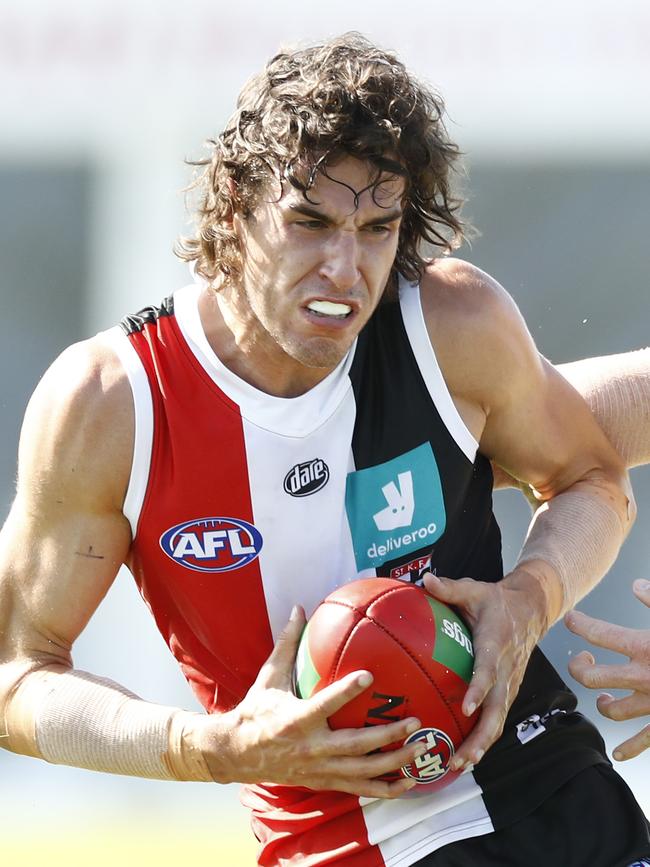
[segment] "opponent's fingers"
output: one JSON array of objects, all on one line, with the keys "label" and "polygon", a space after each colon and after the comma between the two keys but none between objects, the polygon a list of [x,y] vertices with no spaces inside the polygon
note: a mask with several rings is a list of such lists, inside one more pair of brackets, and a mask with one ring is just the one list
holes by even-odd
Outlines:
[{"label": "opponent's fingers", "polygon": [[621,761],[633,758],[637,756],[650,747],[650,723],[639,732],[631,738],[625,741],[614,749],[613,756],[616,761]]},{"label": "opponent's fingers", "polygon": [[647,606],[650,607],[650,581],[643,579],[638,579],[633,584],[633,591],[636,597]]},{"label": "opponent's fingers", "polygon": [[632,694],[621,698],[616,698],[606,693],[598,696],[596,703],[598,711],[604,716],[615,721],[623,721],[638,718],[646,715],[650,715],[650,695],[638,692]]},{"label": "opponent's fingers", "polygon": [[568,669],[572,677],[587,688],[598,689],[617,688],[634,690],[642,687],[645,673],[642,666],[633,664],[617,665],[610,665],[596,664],[593,656],[587,651],[583,651],[569,661]]},{"label": "opponent's fingers", "polygon": [[262,666],[256,679],[256,685],[268,688],[273,687],[286,689],[290,686],[291,674],[298,646],[306,621],[304,611],[301,606],[294,606],[290,619],[279,636],[270,655]]},{"label": "opponent's fingers", "polygon": [[587,640],[592,644],[631,656],[638,649],[640,631],[630,628],[621,626],[596,619],[576,610],[572,610],[565,615],[564,622],[569,630]]}]

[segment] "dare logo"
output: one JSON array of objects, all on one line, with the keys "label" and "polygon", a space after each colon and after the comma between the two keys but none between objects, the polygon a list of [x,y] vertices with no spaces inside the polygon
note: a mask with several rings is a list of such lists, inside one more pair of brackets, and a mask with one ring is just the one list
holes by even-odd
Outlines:
[{"label": "dare logo", "polygon": [[294,497],[303,497],[308,496],[322,489],[327,483],[329,479],[329,468],[323,460],[319,458],[297,464],[289,471],[285,477],[283,485],[285,492]]},{"label": "dare logo", "polygon": [[415,742],[424,742],[428,749],[423,755],[419,756],[411,763],[402,767],[403,773],[420,785],[432,783],[447,775],[449,763],[455,752],[454,745],[450,737],[444,732],[435,728],[422,728],[410,735],[405,741],[405,745]]},{"label": "dare logo", "polygon": [[173,561],[190,570],[202,572],[226,572],[238,569],[253,561],[260,553],[263,543],[262,536],[255,526],[241,519],[221,517],[209,517],[207,518],[195,519],[178,524],[164,532],[160,539],[160,545],[163,550]]}]

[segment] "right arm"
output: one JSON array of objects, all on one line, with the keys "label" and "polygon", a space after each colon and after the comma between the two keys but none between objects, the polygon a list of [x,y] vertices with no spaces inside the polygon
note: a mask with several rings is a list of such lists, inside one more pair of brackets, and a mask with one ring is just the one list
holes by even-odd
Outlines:
[{"label": "right arm", "polygon": [[[607,356],[589,358],[557,365],[557,369],[584,398],[596,420],[628,468],[650,463],[650,347],[635,351]],[[495,488],[520,487],[519,483],[498,466],[494,466]],[[529,499],[535,502],[531,492]],[[528,496],[528,488],[523,491]]]},{"label": "right arm", "polygon": [[358,671],[306,701],[291,695],[290,675],[304,618],[298,610],[242,704],[227,714],[208,716],[146,702],[119,685],[73,668],[72,646],[105,595],[130,548],[130,527],[121,510],[130,474],[134,433],[133,404],[128,380],[113,352],[97,339],[69,348],[46,373],[29,403],[21,435],[17,495],[0,537],[0,746],[53,762],[108,772],[163,779],[254,782],[267,781],[343,791],[371,797],[395,797],[411,786],[409,781],[386,783],[373,779],[415,759],[416,746],[376,755],[365,755],[404,738],[414,723],[413,719],[364,730],[329,731],[326,719],[368,686]]},{"label": "right arm", "polygon": [[[632,352],[581,360],[556,366],[558,370],[585,399],[592,413],[628,468],[650,463],[650,347]],[[628,695],[616,698],[605,692],[598,696],[597,707],[602,715],[618,722],[650,715],[650,629],[641,630],[617,625],[593,618],[574,610],[565,615],[565,624],[571,631],[596,645],[623,654],[629,658],[628,662],[615,665],[598,665],[590,652],[584,651],[574,656],[569,664],[569,671],[576,680],[585,686],[598,690],[616,688],[631,691]],[[650,723],[646,723],[640,731],[617,747],[613,756],[618,760],[633,758],[650,747]],[[650,608],[650,584],[640,581],[634,584],[634,593],[641,602]],[[517,481],[495,465],[495,488],[518,485]],[[528,485],[519,485],[534,507],[537,503]]]}]

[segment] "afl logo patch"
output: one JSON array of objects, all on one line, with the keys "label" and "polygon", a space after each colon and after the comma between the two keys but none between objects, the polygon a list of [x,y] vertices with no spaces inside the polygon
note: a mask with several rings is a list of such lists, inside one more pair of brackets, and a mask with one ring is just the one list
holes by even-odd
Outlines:
[{"label": "afl logo patch", "polygon": [[260,553],[263,543],[261,534],[253,525],[241,519],[221,517],[209,517],[182,522],[163,533],[160,539],[160,546],[170,559],[188,569],[201,572],[226,572],[238,569],[253,561]]},{"label": "afl logo patch", "polygon": [[314,459],[296,465],[289,471],[285,477],[283,486],[286,493],[294,497],[302,497],[310,495],[320,490],[327,484],[330,475],[328,465],[322,459]]},{"label": "afl logo patch", "polygon": [[422,728],[413,733],[404,741],[404,745],[422,741],[426,744],[428,751],[423,755],[416,758],[413,763],[403,766],[401,770],[405,776],[414,780],[418,784],[425,785],[436,781],[447,775],[449,762],[455,753],[454,745],[451,739],[444,731],[434,728]]}]

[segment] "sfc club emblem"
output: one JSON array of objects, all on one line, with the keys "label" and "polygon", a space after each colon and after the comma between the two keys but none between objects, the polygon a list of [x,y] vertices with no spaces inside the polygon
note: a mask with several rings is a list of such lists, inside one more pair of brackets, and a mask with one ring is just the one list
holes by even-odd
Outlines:
[{"label": "sfc club emblem", "polygon": [[221,517],[208,517],[184,522],[174,526],[163,533],[160,539],[160,545],[164,552],[175,562],[189,570],[203,572],[226,572],[238,569],[253,561],[260,553],[263,543],[262,536],[255,526],[241,519]]},{"label": "sfc club emblem", "polygon": [[429,784],[438,780],[445,776],[448,770],[449,763],[455,752],[453,742],[445,732],[435,728],[423,728],[416,731],[405,740],[404,745],[419,741],[424,741],[429,750],[423,755],[415,759],[413,763],[401,767],[404,775],[414,780],[418,784]]}]

